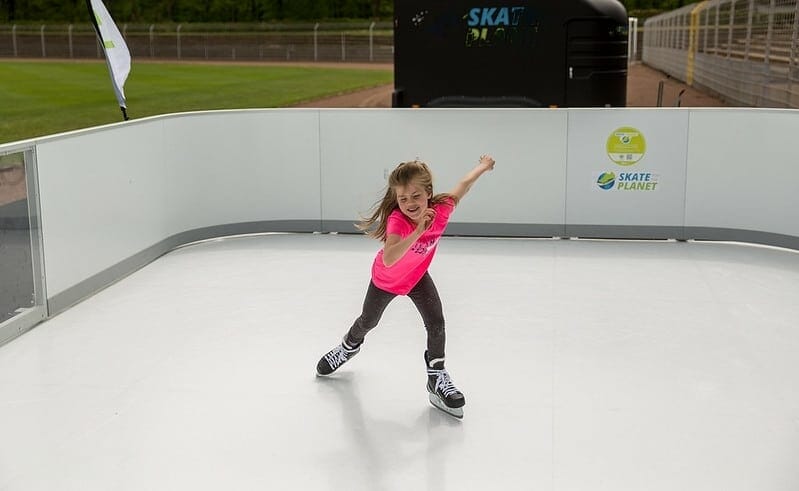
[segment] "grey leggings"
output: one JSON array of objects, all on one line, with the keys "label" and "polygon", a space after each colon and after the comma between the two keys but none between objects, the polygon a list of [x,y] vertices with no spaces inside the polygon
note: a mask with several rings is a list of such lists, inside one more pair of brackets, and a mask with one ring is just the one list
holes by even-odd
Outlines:
[{"label": "grey leggings", "polygon": [[[445,350],[445,335],[444,320],[441,301],[434,283],[428,272],[425,274],[407,295],[412,301],[421,315],[427,332],[427,347],[429,359],[443,358]],[[398,295],[377,288],[371,280],[365,298],[361,315],[357,318],[347,334],[347,339],[350,344],[355,345],[362,343],[367,333],[377,325],[386,307]]]}]

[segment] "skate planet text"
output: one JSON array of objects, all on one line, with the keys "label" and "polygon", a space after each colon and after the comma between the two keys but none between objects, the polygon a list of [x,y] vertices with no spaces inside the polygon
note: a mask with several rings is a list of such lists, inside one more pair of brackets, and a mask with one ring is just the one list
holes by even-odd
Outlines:
[{"label": "skate planet text", "polygon": [[535,36],[538,31],[539,24],[531,10],[523,6],[514,7],[480,7],[470,9],[465,17],[467,20],[466,47],[486,47],[507,46],[530,47],[535,44]]},{"label": "skate planet text", "polygon": [[653,191],[656,189],[658,182],[658,175],[646,172],[639,172],[633,173],[623,172],[619,174],[617,181],[616,189],[624,191]]}]

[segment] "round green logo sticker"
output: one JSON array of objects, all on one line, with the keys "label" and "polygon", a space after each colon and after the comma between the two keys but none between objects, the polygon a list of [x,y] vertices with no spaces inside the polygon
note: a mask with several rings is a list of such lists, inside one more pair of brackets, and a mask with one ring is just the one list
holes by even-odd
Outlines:
[{"label": "round green logo sticker", "polygon": [[641,132],[634,128],[630,127],[622,127],[613,131],[608,138],[606,147],[608,155],[612,161],[619,165],[626,166],[633,165],[643,158],[646,151],[646,143],[644,137]]}]

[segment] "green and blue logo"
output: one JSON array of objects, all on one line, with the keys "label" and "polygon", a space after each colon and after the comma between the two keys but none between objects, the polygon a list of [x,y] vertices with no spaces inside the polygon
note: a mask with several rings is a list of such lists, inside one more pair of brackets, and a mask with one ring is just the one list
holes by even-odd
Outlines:
[{"label": "green and blue logo", "polygon": [[603,190],[630,191],[656,191],[660,180],[660,175],[650,172],[621,172],[617,174],[611,171],[607,171],[601,173],[596,180],[596,185]]},{"label": "green and blue logo", "polygon": [[597,184],[601,189],[605,190],[609,190],[613,188],[616,181],[616,177],[615,173],[611,172],[604,172],[597,178]]}]

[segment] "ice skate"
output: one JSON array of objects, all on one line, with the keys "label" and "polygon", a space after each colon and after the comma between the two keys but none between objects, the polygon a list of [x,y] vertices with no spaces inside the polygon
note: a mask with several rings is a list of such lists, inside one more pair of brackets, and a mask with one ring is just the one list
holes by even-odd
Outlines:
[{"label": "ice skate", "polygon": [[432,405],[448,414],[457,418],[463,418],[463,407],[465,404],[465,397],[455,386],[448,373],[444,368],[444,358],[428,360],[427,352],[425,352],[425,359],[428,377],[427,388],[429,395],[429,400]]},{"label": "ice skate", "polygon": [[347,343],[346,337],[341,343],[322,357],[318,362],[316,371],[318,376],[326,376],[331,374],[360,351],[360,345],[354,347]]}]

